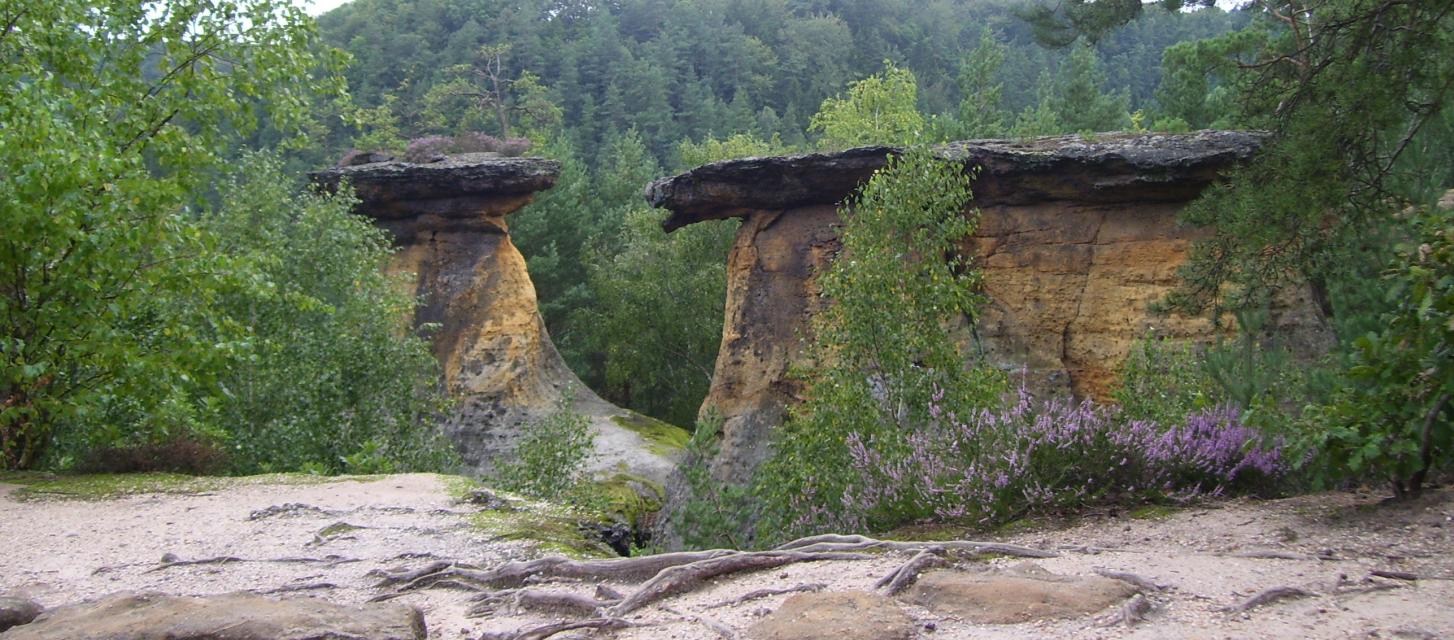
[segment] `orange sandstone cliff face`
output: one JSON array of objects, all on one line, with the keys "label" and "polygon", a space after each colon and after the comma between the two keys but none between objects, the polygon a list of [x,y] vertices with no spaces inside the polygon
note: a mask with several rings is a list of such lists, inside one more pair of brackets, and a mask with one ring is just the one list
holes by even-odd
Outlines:
[{"label": "orange sandstone cliff face", "polygon": [[506,216],[531,202],[534,193],[554,186],[560,163],[540,158],[502,158],[489,154],[466,154],[427,164],[384,162],[330,169],[313,174],[314,182],[334,190],[343,180],[353,185],[360,202],[355,210],[391,232],[398,248],[386,270],[402,274],[421,303],[409,321],[429,337],[448,391],[459,403],[442,427],[475,472],[488,474],[497,460],[508,457],[531,426],[552,413],[568,395],[575,410],[590,420],[597,451],[591,467],[598,479],[627,482],[645,494],[656,493],[674,468],[676,451],[657,432],[671,428],[605,402],[584,386],[565,364],[547,334],[524,259],[509,237]]},{"label": "orange sandstone cliff face", "polygon": [[[1184,340],[1210,340],[1215,332],[1206,318],[1158,317],[1147,308],[1175,285],[1177,271],[1199,231],[1178,226],[1177,214],[1225,169],[1252,156],[1260,146],[1259,134],[1208,131],[1193,134],[1107,135],[1090,141],[1074,136],[1025,142],[983,141],[955,143],[936,149],[942,157],[979,169],[973,185],[981,225],[964,248],[984,271],[988,303],[977,326],[958,331],[966,353],[981,353],[1006,370],[1026,372],[1027,382],[1038,391],[1105,397],[1134,341],[1151,333]],[[770,434],[803,391],[787,375],[790,366],[801,361],[813,314],[822,304],[816,282],[838,250],[836,207],[879,168],[894,148],[872,147],[827,154],[735,160],[711,164],[648,186],[648,201],[673,213],[662,225],[668,231],[703,220],[738,217],[744,220],[729,259],[726,317],[714,381],[703,408],[714,407],[725,419],[721,452],[713,471],[723,481],[744,482],[765,453]],[[1304,296],[1293,296],[1274,320],[1277,330],[1309,346],[1323,341],[1326,329]]]}]

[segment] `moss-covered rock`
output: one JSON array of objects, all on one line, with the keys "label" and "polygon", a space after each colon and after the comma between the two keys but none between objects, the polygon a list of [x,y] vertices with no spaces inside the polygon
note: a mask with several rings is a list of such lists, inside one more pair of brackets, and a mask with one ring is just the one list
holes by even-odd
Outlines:
[{"label": "moss-covered rock", "polygon": [[672,457],[684,450],[690,439],[690,433],[684,429],[640,414],[632,413],[624,416],[616,416],[612,419],[616,424],[637,434],[645,440],[650,451],[655,454],[668,457]]},{"label": "moss-covered rock", "polygon": [[572,508],[544,503],[522,501],[513,509],[483,510],[471,516],[471,525],[495,540],[513,541],[530,543],[537,551],[546,554],[560,554],[579,559],[613,557],[617,555],[608,545],[587,535],[583,530],[582,523],[592,520],[589,516]]}]

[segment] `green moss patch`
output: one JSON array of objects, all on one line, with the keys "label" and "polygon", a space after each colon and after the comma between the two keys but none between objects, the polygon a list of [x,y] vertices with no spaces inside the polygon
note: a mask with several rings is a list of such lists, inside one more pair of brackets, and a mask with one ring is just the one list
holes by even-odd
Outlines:
[{"label": "green moss patch", "polygon": [[1156,520],[1168,518],[1176,513],[1177,509],[1164,505],[1148,505],[1133,509],[1128,512],[1129,517],[1133,519],[1144,520]]},{"label": "green moss patch", "polygon": [[591,519],[569,508],[545,503],[522,503],[519,508],[511,510],[487,510],[474,514],[471,518],[472,526],[495,540],[515,541],[529,543],[542,553],[560,554],[579,559],[616,557],[615,553],[609,546],[582,533],[580,522]]},{"label": "green moss patch", "polygon": [[325,527],[315,534],[315,543],[321,543],[355,531],[367,528],[342,521],[338,521]]},{"label": "green moss patch", "polygon": [[672,456],[686,448],[691,436],[689,432],[679,427],[640,414],[632,413],[625,416],[615,416],[611,419],[618,425],[639,435],[647,442],[648,450],[655,454],[663,456]]},{"label": "green moss patch", "polygon": [[0,482],[21,485],[21,489],[12,494],[13,498],[24,501],[50,499],[73,500],[102,500],[142,494],[194,494],[215,490],[225,484],[226,478],[208,477],[198,477],[167,473],[61,475],[41,473],[22,472],[0,475]]},{"label": "green moss patch", "polygon": [[241,477],[193,476],[168,473],[105,474],[80,474],[72,475],[35,472],[0,472],[0,483],[20,485],[21,489],[12,494],[13,498],[21,501],[44,500],[104,500],[136,495],[153,494],[185,495],[210,492],[237,486],[277,484],[282,485],[322,484],[332,482],[373,480],[378,476],[322,476],[298,473],[274,474]]},{"label": "green moss patch", "polygon": [[640,524],[644,517],[661,510],[665,499],[665,489],[661,484],[633,474],[619,472],[610,478],[596,481],[592,484],[599,492],[603,509],[609,518],[628,523],[634,527]]}]

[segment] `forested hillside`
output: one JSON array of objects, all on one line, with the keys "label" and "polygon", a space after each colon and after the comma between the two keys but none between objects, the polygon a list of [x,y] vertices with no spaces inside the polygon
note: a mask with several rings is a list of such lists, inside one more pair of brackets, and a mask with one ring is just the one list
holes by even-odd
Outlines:
[{"label": "forested hillside", "polygon": [[[459,76],[456,65],[475,65],[482,46],[498,47],[507,81],[531,74],[535,82],[514,87],[519,103],[545,97],[560,108],[560,119],[572,142],[593,160],[622,132],[634,129],[659,162],[671,163],[678,141],[751,132],[766,140],[777,134],[788,144],[802,144],[809,118],[826,98],[842,92],[848,83],[881,71],[886,60],[915,72],[919,83],[919,110],[951,117],[969,90],[959,79],[979,62],[971,55],[986,30],[1006,47],[1001,65],[990,76],[1004,87],[1001,108],[1016,112],[1036,102],[1037,78],[1065,63],[1068,51],[1038,46],[1029,25],[1011,12],[1017,0],[870,1],[720,0],[627,0],[616,2],[533,0],[357,0],[319,19],[324,37],[356,57],[347,75],[358,103],[373,106],[396,97],[394,112],[405,132],[420,133],[439,127],[481,126],[498,134],[495,122],[469,121],[463,105],[429,99],[431,90]],[[1095,48],[1104,69],[1104,91],[1126,93],[1132,109],[1153,110],[1164,49],[1177,42],[1207,38],[1244,25],[1248,15],[1211,9],[1190,12],[1155,11],[1103,38]]]}]

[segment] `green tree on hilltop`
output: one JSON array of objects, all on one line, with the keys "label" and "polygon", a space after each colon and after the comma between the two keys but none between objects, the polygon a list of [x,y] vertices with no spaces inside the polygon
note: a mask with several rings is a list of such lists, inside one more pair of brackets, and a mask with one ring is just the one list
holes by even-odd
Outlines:
[{"label": "green tree on hilltop", "polygon": [[1066,132],[1084,133],[1124,130],[1130,123],[1128,112],[1129,98],[1124,92],[1106,93],[1103,88],[1106,83],[1106,73],[1095,50],[1085,44],[1076,46],[1057,72],[1051,106]]},{"label": "green tree on hilltop", "polygon": [[886,59],[883,72],[851,83],[846,96],[835,96],[824,100],[818,112],[811,118],[809,131],[821,134],[820,145],[826,148],[842,148],[871,145],[901,145],[913,143],[924,132],[926,121],[917,109],[918,90],[917,81],[912,71],[899,67]]},{"label": "green tree on hilltop", "polygon": [[1006,134],[1008,116],[1003,107],[1003,84],[997,79],[1005,59],[1007,47],[998,41],[992,31],[986,29],[981,33],[979,44],[961,61],[957,78],[957,84],[962,96],[958,109],[956,133],[958,137],[969,139],[997,137]]}]

